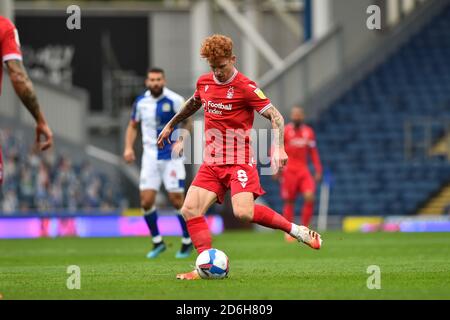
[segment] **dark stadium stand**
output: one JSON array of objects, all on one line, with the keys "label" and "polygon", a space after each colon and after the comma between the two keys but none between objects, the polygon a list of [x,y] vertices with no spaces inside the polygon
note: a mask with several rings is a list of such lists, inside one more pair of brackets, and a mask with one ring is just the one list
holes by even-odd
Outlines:
[{"label": "dark stadium stand", "polygon": [[[411,150],[412,155],[409,159],[405,155],[405,123],[410,120],[428,118],[450,122],[450,5],[441,13],[384,62],[328,108],[313,125],[316,131],[319,149],[323,164],[331,172],[333,181],[330,200],[330,214],[341,215],[397,215],[413,214],[444,185],[450,181],[450,165],[444,157],[425,157],[426,151],[419,148]],[[267,177],[261,177],[263,185],[268,192],[266,199],[271,206],[279,210],[282,206],[277,184]],[[413,146],[418,146],[426,137],[422,126],[413,126],[412,133]],[[438,122],[432,126],[431,141],[436,142],[444,133],[444,121]]]}]

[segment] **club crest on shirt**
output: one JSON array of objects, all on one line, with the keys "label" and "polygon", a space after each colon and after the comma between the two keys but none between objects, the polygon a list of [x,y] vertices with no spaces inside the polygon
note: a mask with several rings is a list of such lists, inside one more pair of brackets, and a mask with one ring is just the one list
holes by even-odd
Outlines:
[{"label": "club crest on shirt", "polygon": [[227,92],[227,99],[232,99],[234,95],[234,88],[231,86],[230,86]]},{"label": "club crest on shirt", "polygon": [[170,112],[171,110],[171,105],[168,103],[164,103],[162,107],[163,112]]}]

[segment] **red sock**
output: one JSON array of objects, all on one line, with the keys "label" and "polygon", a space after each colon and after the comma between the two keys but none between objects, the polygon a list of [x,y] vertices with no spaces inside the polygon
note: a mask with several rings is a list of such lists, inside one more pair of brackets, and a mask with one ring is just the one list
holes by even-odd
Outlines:
[{"label": "red sock", "polygon": [[187,220],[186,223],[189,234],[194,246],[199,254],[204,251],[210,249],[212,246],[212,239],[210,231],[205,218],[202,216]]},{"label": "red sock", "polygon": [[305,201],[305,202],[302,209],[301,218],[302,221],[301,224],[307,227],[309,227],[310,223],[314,210],[314,202],[312,201]]},{"label": "red sock", "polygon": [[283,207],[283,215],[285,219],[291,222],[295,221],[294,220],[294,204],[289,202],[285,202],[284,206]]},{"label": "red sock", "polygon": [[292,227],[291,223],[284,217],[273,210],[265,206],[259,205],[254,205],[254,213],[252,223],[256,223],[269,228],[282,230],[288,233],[290,232]]}]

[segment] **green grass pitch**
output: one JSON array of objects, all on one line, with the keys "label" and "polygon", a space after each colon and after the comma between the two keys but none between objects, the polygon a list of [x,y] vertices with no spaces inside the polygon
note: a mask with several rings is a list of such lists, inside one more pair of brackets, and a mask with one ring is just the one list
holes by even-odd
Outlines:
[{"label": "green grass pitch", "polygon": [[[190,271],[195,261],[195,254],[189,260],[176,260],[174,256],[179,247],[179,238],[167,237],[169,249],[156,260],[146,260],[145,255],[150,247],[150,238],[98,238],[90,239],[68,238],[24,240],[0,240],[0,294],[6,299],[239,299],[450,299],[450,233],[396,233],[348,234],[340,232],[323,233],[324,245],[318,252],[298,243],[285,243],[281,232],[248,232],[228,232],[214,238],[214,245],[228,254],[230,261],[230,274],[226,280],[179,281],[175,279],[176,273]],[[81,270],[81,290],[69,290],[66,286],[68,265],[78,265]],[[369,265],[378,265],[381,271],[381,289],[368,290],[367,285]]]}]

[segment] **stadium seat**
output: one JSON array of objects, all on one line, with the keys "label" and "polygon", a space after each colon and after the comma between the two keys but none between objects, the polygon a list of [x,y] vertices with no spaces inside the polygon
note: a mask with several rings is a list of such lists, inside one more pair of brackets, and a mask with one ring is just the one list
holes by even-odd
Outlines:
[{"label": "stadium seat", "polygon": [[[448,6],[437,17],[414,35],[383,63],[339,98],[322,114],[317,122],[312,124],[316,132],[320,154],[324,165],[331,173],[333,180],[330,198],[330,214],[341,215],[353,214],[368,215],[398,215],[415,213],[421,206],[445,184],[450,181],[450,165],[444,157],[426,158],[423,147],[417,146],[413,153],[413,159],[406,159],[404,151],[405,138],[404,131],[405,121],[419,117],[431,117],[435,119],[450,119],[450,24],[450,6]],[[269,192],[265,197],[268,203],[279,209],[282,205],[278,191],[279,186],[269,178],[262,178],[262,184]],[[445,127],[438,124],[432,127],[431,139],[434,143],[445,134]],[[412,132],[413,141],[423,141],[427,138],[423,128],[417,127]]]}]

